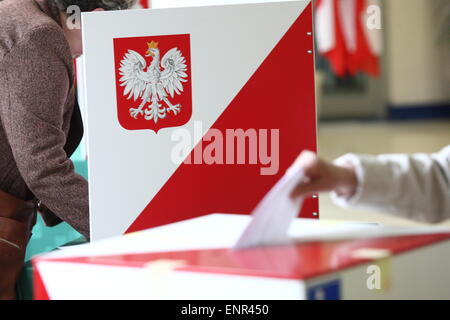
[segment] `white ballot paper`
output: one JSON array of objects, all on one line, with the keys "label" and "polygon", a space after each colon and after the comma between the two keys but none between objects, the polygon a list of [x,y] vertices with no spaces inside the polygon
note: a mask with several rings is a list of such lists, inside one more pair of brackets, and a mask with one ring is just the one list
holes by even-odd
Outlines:
[{"label": "white ballot paper", "polygon": [[291,242],[288,233],[289,227],[298,214],[303,202],[303,198],[292,199],[290,195],[294,188],[304,177],[303,169],[300,163],[296,162],[292,167],[288,169],[284,175],[258,204],[251,214],[252,219],[242,234],[234,247],[236,249],[246,248],[256,246],[289,244]]}]

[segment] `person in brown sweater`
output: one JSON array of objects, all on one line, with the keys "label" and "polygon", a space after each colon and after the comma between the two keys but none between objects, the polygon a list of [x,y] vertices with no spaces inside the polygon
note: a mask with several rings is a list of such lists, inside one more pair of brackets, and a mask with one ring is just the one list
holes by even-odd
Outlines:
[{"label": "person in brown sweater", "polygon": [[88,182],[75,172],[73,164],[69,158],[81,140],[83,129],[76,97],[73,59],[82,54],[81,28],[71,28],[67,22],[74,4],[81,11],[128,9],[135,0],[1,0],[0,5],[0,299],[15,299],[14,287],[22,266],[26,247],[39,210],[47,225],[52,226],[64,220],[89,239],[89,221]]}]

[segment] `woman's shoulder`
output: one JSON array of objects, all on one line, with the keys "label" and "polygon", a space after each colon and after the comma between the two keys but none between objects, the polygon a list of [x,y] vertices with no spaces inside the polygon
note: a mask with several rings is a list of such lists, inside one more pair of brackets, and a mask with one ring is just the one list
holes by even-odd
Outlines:
[{"label": "woman's shoulder", "polygon": [[59,43],[65,41],[62,29],[52,18],[43,12],[34,0],[4,0],[0,2],[0,15],[2,18],[0,21],[0,61],[16,47],[20,47],[26,49],[27,47],[34,48],[37,46],[44,46],[48,48],[57,47]]}]

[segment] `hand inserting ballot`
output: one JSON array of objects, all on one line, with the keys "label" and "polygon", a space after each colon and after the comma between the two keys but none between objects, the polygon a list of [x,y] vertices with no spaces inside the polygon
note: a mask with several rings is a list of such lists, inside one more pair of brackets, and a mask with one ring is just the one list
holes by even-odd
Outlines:
[{"label": "hand inserting ballot", "polygon": [[304,171],[304,177],[301,182],[300,180],[292,192],[291,197],[296,198],[302,196],[308,196],[318,192],[326,192],[335,191],[338,195],[350,198],[355,194],[358,182],[354,168],[351,164],[340,166],[321,159],[313,152],[305,150],[297,157],[295,163],[301,163]]}]

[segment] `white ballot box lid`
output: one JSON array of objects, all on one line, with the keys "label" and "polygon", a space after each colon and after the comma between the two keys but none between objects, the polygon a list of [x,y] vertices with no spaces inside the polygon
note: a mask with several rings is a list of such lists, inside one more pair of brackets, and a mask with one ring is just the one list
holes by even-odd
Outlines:
[{"label": "white ballot box lid", "polygon": [[[427,274],[443,272],[450,264],[443,253],[450,248],[450,229],[441,227],[406,228],[378,226],[373,224],[303,219],[295,219],[289,233],[294,240],[291,245],[258,247],[242,250],[230,250],[249,222],[249,216],[215,214],[136,233],[69,248],[34,259],[35,275],[40,285],[37,289],[42,298],[69,299],[162,299],[305,299],[309,297],[308,290],[317,290],[317,284],[323,283],[322,290],[332,281],[346,298],[352,297],[352,290],[362,298],[371,294],[365,286],[368,266],[374,265],[389,273],[390,281],[397,281],[389,297],[399,297],[414,293],[416,297],[422,293],[417,286],[430,290],[434,285],[434,293],[429,297],[441,297],[448,293],[448,283],[433,281],[440,277],[427,278],[427,283],[411,282],[411,277]],[[430,259],[435,259],[440,262],[430,265]]]}]

